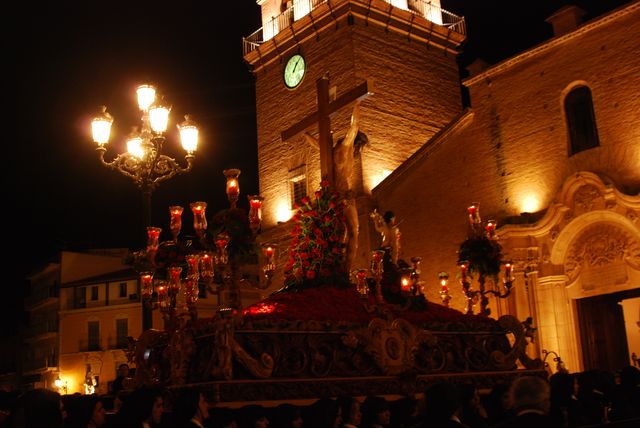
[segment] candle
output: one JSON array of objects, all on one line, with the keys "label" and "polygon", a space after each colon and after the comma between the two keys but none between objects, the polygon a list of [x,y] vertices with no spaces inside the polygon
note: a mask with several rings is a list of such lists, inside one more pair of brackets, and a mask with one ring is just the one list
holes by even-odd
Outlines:
[{"label": "candle", "polygon": [[403,276],[401,279],[401,290],[405,292],[410,292],[411,290],[411,283],[410,279],[406,276]]}]

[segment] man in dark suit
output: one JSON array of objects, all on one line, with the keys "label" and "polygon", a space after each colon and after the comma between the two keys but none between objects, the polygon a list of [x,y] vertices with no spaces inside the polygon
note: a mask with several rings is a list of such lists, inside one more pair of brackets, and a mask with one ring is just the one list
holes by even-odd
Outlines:
[{"label": "man in dark suit", "polygon": [[461,407],[461,398],[459,389],[454,384],[444,381],[431,385],[425,390],[424,401],[424,412],[418,423],[412,428],[469,428],[459,420],[459,414]]},{"label": "man in dark suit", "polygon": [[203,394],[196,390],[181,390],[176,398],[173,409],[175,422],[172,426],[188,428],[203,428],[205,420],[209,419],[209,407]]},{"label": "man in dark suit", "polygon": [[550,405],[550,388],[549,384],[546,380],[539,377],[529,376],[523,376],[516,379],[513,383],[510,389],[510,395],[513,407],[516,413],[514,418],[496,426],[496,428],[537,428],[541,427],[548,428],[553,428],[557,425],[549,415]]}]

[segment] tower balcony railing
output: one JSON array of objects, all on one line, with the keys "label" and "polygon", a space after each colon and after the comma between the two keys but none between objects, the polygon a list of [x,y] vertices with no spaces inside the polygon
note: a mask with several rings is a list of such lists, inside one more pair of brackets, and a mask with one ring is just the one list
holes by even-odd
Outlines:
[{"label": "tower balcony railing", "polygon": [[[245,55],[256,49],[263,43],[271,39],[280,32],[328,1],[329,0],[294,0],[292,5],[279,15],[274,17],[270,20],[264,26],[248,36],[243,38],[243,54]],[[382,0],[387,3],[401,8],[462,35],[466,35],[466,29],[464,17],[461,17],[449,12],[428,0],[407,0],[406,7],[397,6],[398,2],[391,0]]]}]

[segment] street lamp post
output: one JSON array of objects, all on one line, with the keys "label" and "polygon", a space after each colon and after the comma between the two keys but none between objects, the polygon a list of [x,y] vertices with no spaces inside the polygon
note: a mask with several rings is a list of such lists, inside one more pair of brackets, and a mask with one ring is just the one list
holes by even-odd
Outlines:
[{"label": "street lamp post", "polygon": [[[139,130],[136,126],[127,138],[127,152],[119,154],[111,161],[105,161],[106,144],[109,140],[113,119],[103,106],[99,115],[93,119],[92,124],[93,141],[97,143],[97,150],[101,163],[108,168],[115,170],[132,179],[137,187],[141,190],[145,224],[146,228],[151,226],[151,195],[161,182],[165,181],[176,175],[188,172],[192,169],[193,162],[198,143],[198,129],[195,123],[187,115],[184,122],[177,125],[180,133],[181,144],[185,151],[186,166],[182,166],[173,158],[162,153],[169,117],[170,107],[166,106],[156,95],[156,88],[151,85],[142,85],[137,88],[137,98],[139,107],[142,112],[142,125]],[[152,327],[151,311],[143,300],[143,331]]]}]

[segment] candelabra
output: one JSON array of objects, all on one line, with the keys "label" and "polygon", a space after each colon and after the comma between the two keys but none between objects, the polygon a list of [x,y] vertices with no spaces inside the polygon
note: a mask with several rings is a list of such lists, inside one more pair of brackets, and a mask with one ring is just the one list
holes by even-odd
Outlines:
[{"label": "candelabra", "polygon": [[276,268],[276,244],[261,243],[262,267],[265,280],[256,282],[246,278],[241,278],[241,268],[245,260],[241,260],[242,245],[247,247],[243,250],[251,253],[260,227],[262,197],[258,195],[247,196],[250,206],[248,217],[236,206],[239,193],[239,184],[237,180],[240,170],[235,170],[231,175],[225,170],[227,195],[231,208],[217,215],[213,220],[218,230],[212,232],[208,226],[205,201],[190,203],[195,237],[180,240],[183,206],[173,206],[169,207],[171,239],[163,242],[158,241],[163,229],[155,227],[147,227],[147,249],[136,253],[137,264],[148,269],[139,269],[142,292],[146,306],[150,309],[159,309],[163,316],[166,330],[172,331],[179,327],[184,315],[193,320],[197,319],[196,305],[202,288],[219,295],[219,302],[226,307],[237,310],[241,309],[240,286],[245,283],[257,288],[269,288]]},{"label": "candelabra", "polygon": [[[510,295],[513,283],[512,272],[512,263],[508,261],[502,261],[501,247],[497,241],[495,220],[488,220],[484,226],[480,216],[478,203],[473,203],[467,210],[469,217],[469,237],[460,245],[458,264],[460,271],[462,290],[466,298],[466,314],[473,314],[473,306],[480,299],[480,314],[489,315],[491,311],[488,307],[488,296],[492,295],[497,298],[506,298]],[[498,278],[502,265],[504,265],[503,284],[502,291],[498,286]],[[478,289],[472,289],[471,276],[477,272]],[[486,283],[489,278],[493,279],[493,288],[487,288]]]}]

